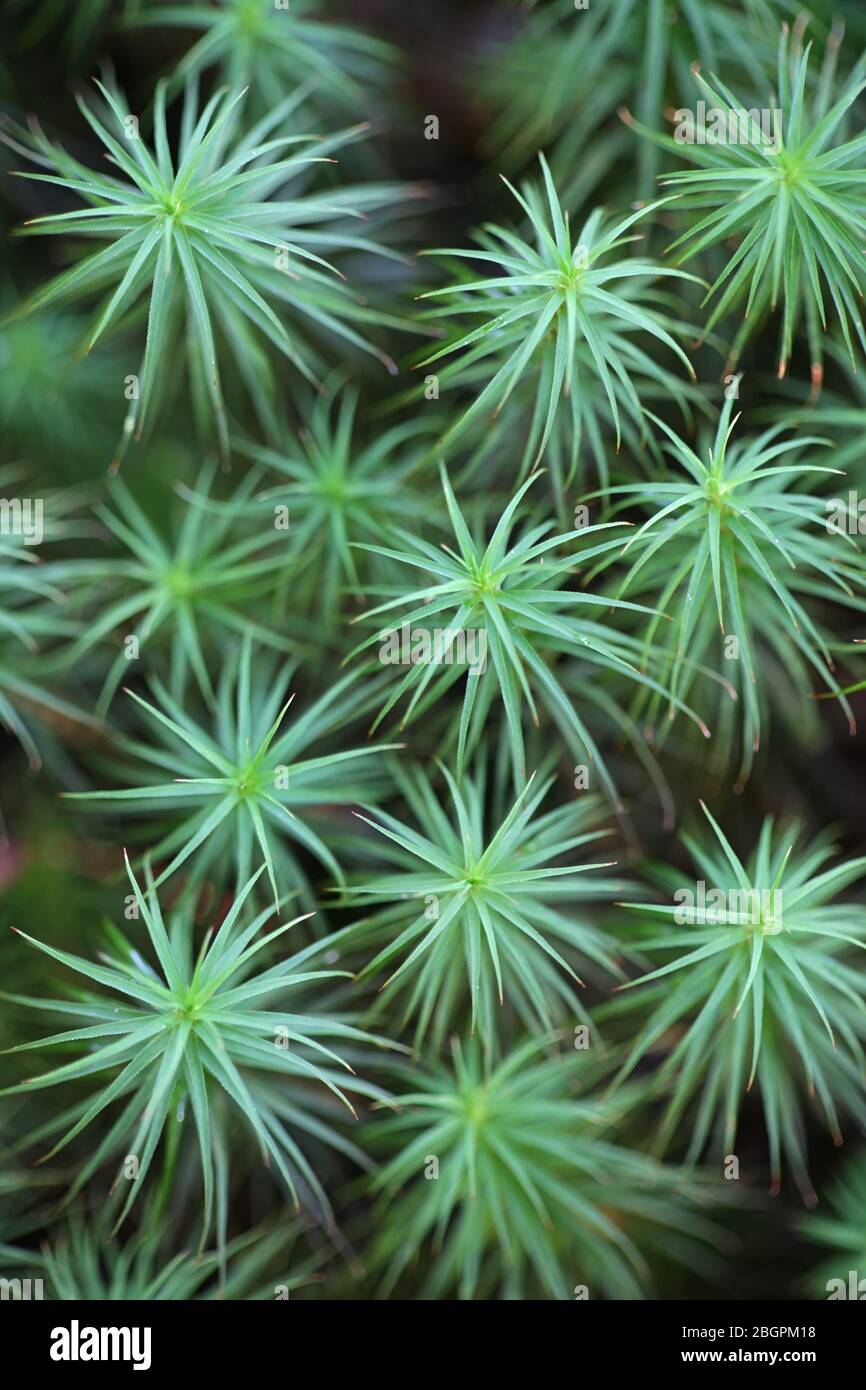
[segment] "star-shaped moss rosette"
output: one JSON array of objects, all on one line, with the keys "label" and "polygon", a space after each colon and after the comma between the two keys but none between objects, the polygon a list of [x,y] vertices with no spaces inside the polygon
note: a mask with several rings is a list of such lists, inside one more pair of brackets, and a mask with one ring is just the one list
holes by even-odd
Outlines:
[{"label": "star-shaped moss rosette", "polygon": [[[198,411],[209,417],[225,456],[229,455],[228,428],[222,385],[227,362],[266,426],[273,420],[273,377],[262,342],[289,359],[307,380],[315,380],[323,362],[313,339],[323,336],[374,354],[395,371],[392,359],[362,336],[358,326],[390,320],[361,303],[326,256],[345,250],[391,253],[349,228],[369,209],[395,201],[397,185],[373,185],[316,193],[307,187],[312,166],[329,161],[335,150],[365,133],[363,125],[325,138],[284,133],[300,97],[290,95],[241,137],[236,134],[237,109],[245,93],[219,90],[201,107],[194,83],[185,89],[178,145],[173,156],[168,133],[164,83],[156,91],[152,150],[118,91],[97,81],[102,105],[78,99],[79,109],[123,178],[91,169],[51,142],[35,123],[28,131],[7,125],[0,133],[5,142],[50,172],[22,175],[75,192],[87,205],[86,209],[34,218],[24,228],[30,235],[60,235],[105,241],[104,249],[88,254],[36,291],[23,308],[29,312],[70,299],[107,293],[84,348],[89,350],[141,302],[147,305],[145,350],[124,428],[124,440],[115,467],[131,435],[139,437],[153,408],[175,387],[176,365],[167,370],[170,344],[184,343],[190,388]],[[291,327],[281,317],[288,305]]]},{"label": "star-shaped moss rosette", "polygon": [[312,89],[308,103],[317,120],[354,116],[369,109],[371,96],[381,96],[394,79],[398,50],[377,36],[348,24],[339,24],[318,0],[289,0],[282,4],[271,0],[194,0],[187,4],[147,3],[136,9],[128,20],[129,28],[184,29],[197,36],[172,73],[173,83],[216,69],[218,82],[232,90],[250,85],[257,113],[277,107],[287,92],[308,84]]},{"label": "star-shaped moss rosette", "polygon": [[308,852],[336,882],[342,881],[342,870],[329,844],[330,834],[315,828],[323,807],[344,807],[378,797],[388,785],[381,754],[399,745],[387,744],[310,753],[313,745],[326,743],[345,722],[345,701],[351,697],[358,715],[370,709],[370,694],[350,673],[296,714],[293,695],[284,700],[291,669],[275,662],[274,654],[257,650],[254,661],[252,639],[246,638],[226,660],[217,687],[216,707],[209,720],[199,725],[157,680],[153,681],[154,704],[131,691],[129,695],[144,715],[145,738],[117,737],[118,756],[107,763],[114,779],[133,782],[124,788],[68,794],[93,809],[141,817],[157,838],[147,841],[154,860],[166,861],[155,882],[161,884],[185,864],[199,883],[210,875],[241,888],[256,865],[264,863],[275,901],[291,887],[300,887],[309,896],[308,879],[298,851]]},{"label": "star-shaped moss rosette", "polygon": [[404,1020],[417,1019],[413,1045],[418,1049],[428,1032],[436,1052],[441,1050],[449,1030],[468,1019],[471,1034],[477,1030],[486,1048],[495,1048],[502,1025],[501,1006],[506,998],[527,1030],[547,1033],[561,1013],[589,1019],[574,989],[581,984],[572,961],[602,981],[622,977],[616,944],[592,920],[591,906],[615,896],[624,883],[602,872],[615,866],[597,842],[605,837],[603,801],[590,795],[540,813],[555,779],[531,777],[499,825],[485,822],[486,777],[465,775],[459,785],[446,767],[441,768],[449,796],[441,800],[425,775],[395,768],[395,781],[412,815],[411,823],[377,809],[362,818],[382,837],[372,848],[390,872],[382,874],[370,866],[361,882],[347,890],[351,902],[373,907],[372,915],[347,932],[346,940],[359,948],[381,945],[359,974],[376,976],[392,965],[382,997],[402,991],[405,999]]},{"label": "star-shaped moss rosette", "polygon": [[[363,1081],[323,1040],[388,1045],[363,1032],[345,1017],[286,1011],[284,1003],[347,973],[321,968],[327,938],[261,968],[257,956],[266,949],[273,961],[275,942],[304,918],[281,922],[261,934],[276,910],[271,905],[254,916],[246,910],[258,874],[245,884],[221,922],[196,945],[189,893],[166,924],[148,867],[144,893],[127,863],[130,881],[155,965],[113,927],[100,964],[21,934],[29,944],[82,977],[122,997],[121,1003],[91,990],[66,999],[11,997],[14,1003],[72,1019],[74,1027],[11,1050],[15,1053],[55,1046],[80,1048],[82,1055],[22,1082],[15,1090],[33,1092],[110,1072],[110,1079],[96,1084],[91,1100],[54,1120],[52,1128],[61,1135],[46,1157],[54,1157],[117,1102],[122,1103],[67,1190],[64,1201],[72,1200],[104,1162],[122,1159],[115,1188],[130,1176],[124,1165],[133,1158],[136,1169],[113,1229],[121,1226],[143,1186],[173,1113],[189,1104],[200,1157],[203,1206],[201,1249],[208,1239],[215,1211],[225,1211],[230,1180],[226,1157],[230,1150],[223,1133],[215,1134],[213,1092],[224,1092],[258,1143],[263,1163],[272,1162],[297,1207],[300,1182],[324,1214],[331,1215],[327,1196],[296,1135],[313,1131],[319,1140],[344,1149],[344,1141],[312,1112],[305,1119],[303,1097],[307,1085],[323,1086],[354,1116],[350,1094],[385,1099],[382,1090]],[[251,1091],[250,1079],[278,1074],[286,1084],[299,1119],[289,1128],[261,1090]]]},{"label": "star-shaped moss rosette", "polygon": [[[341,638],[339,622],[348,606],[361,600],[365,578],[379,584],[394,569],[369,552],[358,552],[357,545],[378,541],[395,527],[412,528],[422,518],[430,520],[430,502],[419,490],[417,473],[426,453],[424,441],[429,438],[432,423],[423,416],[397,423],[365,436],[356,425],[359,391],[347,385],[341,391],[327,390],[307,403],[304,426],[295,437],[284,431],[277,445],[265,446],[246,440],[237,442],[237,452],[261,470],[264,478],[253,505],[259,516],[268,515],[268,507],[285,507],[289,521],[288,545],[291,562],[285,565],[281,592],[287,600],[291,591],[297,608],[316,614],[316,631],[321,639],[322,621],[329,637]],[[237,517],[237,509],[232,506],[228,514]]]},{"label": "star-shaped moss rosette", "polygon": [[[363,621],[377,620],[378,632],[355,649],[358,654],[378,644],[381,656],[393,632],[440,631],[440,644],[450,653],[457,635],[462,633],[467,654],[470,650],[467,633],[475,640],[473,660],[406,661],[378,715],[374,728],[407,696],[401,727],[407,727],[438,702],[459,679],[466,682],[457,727],[456,769],[459,776],[478,743],[496,697],[502,701],[515,784],[520,787],[526,779],[523,721],[527,714],[537,724],[541,705],[561,729],[568,748],[595,765],[602,786],[617,808],[621,803],[609,770],[581,711],[562,689],[555,667],[556,654],[577,654],[599,670],[610,671],[666,695],[709,736],[700,718],[655,679],[652,669],[639,669],[640,646],[620,633],[608,616],[619,609],[645,613],[651,610],[609,596],[565,587],[576,568],[622,544],[599,535],[611,529],[607,522],[553,535],[554,521],[535,524],[521,510],[522,500],[539,475],[533,474],[508,502],[488,540],[470,530],[442,466],[440,478],[457,546],[435,546],[417,534],[397,530],[394,547],[366,547],[410,570],[418,570],[430,581],[418,588],[409,587],[366,611]],[[593,610],[604,610],[604,622],[591,618]],[[590,706],[597,697],[589,690],[585,696]]]},{"label": "star-shaped moss rosette", "polygon": [[171,1237],[176,1228],[155,1199],[144,1205],[142,1229],[123,1243],[111,1237],[111,1205],[85,1213],[77,1209],[55,1226],[40,1252],[24,1251],[18,1267],[27,1270],[29,1277],[41,1279],[42,1296],[46,1301],[91,1302],[210,1301],[216,1299],[268,1300],[290,1297],[295,1291],[322,1278],[318,1271],[327,1254],[304,1250],[302,1242],[310,1218],[278,1219],[233,1237],[217,1249],[198,1252],[175,1248]]},{"label": "star-shaped moss rosette", "polygon": [[515,10],[525,11],[514,28],[482,50],[477,70],[481,93],[493,110],[485,135],[485,145],[494,155],[504,154],[511,164],[521,164],[544,146],[556,177],[562,181],[566,205],[576,208],[618,177],[635,198],[650,200],[658,164],[657,151],[648,143],[638,149],[615,121],[618,106],[632,106],[643,124],[660,131],[667,103],[688,85],[689,69],[698,53],[714,69],[734,70],[759,89],[763,73],[762,59],[771,55],[779,17],[774,0],[745,0],[744,5],[717,0],[710,7],[688,0],[610,0],[603,6],[577,8],[573,0],[548,0],[545,4],[513,0]]},{"label": "star-shaped moss rosette", "polygon": [[705,1184],[618,1142],[613,1127],[623,1111],[602,1101],[597,1088],[605,1070],[586,1052],[543,1056],[547,1039],[517,1042],[503,1060],[486,1064],[476,1043],[464,1047],[454,1039],[451,1059],[401,1072],[400,1112],[370,1127],[370,1140],[388,1159],[373,1185],[379,1197],[373,1259],[385,1296],[401,1281],[417,1280],[420,1298],[643,1298],[650,1295],[653,1255],[705,1274],[718,1265],[713,1246],[723,1244],[723,1234],[700,1209],[710,1194]]},{"label": "star-shaped moss rosette", "polygon": [[[702,704],[699,682],[704,664],[727,679],[719,688],[713,755],[724,769],[740,749],[737,785],[741,789],[749,776],[773,705],[801,729],[812,714],[816,681],[839,699],[853,732],[853,712],[835,672],[836,639],[824,616],[837,607],[860,619],[866,611],[866,564],[853,536],[829,530],[827,499],[810,489],[839,473],[824,463],[826,439],[801,433],[786,438],[782,422],[758,433],[735,438],[734,396],[726,398],[714,436],[692,447],[658,417],[652,417],[664,436],[663,451],[669,463],[659,478],[612,487],[607,496],[623,500],[613,511],[639,506],[638,523],[615,562],[629,563],[625,576],[611,579],[611,594],[639,599],[656,611],[644,626],[646,645],[666,654],[658,678],[683,700]],[[663,727],[664,696],[650,692],[635,703],[636,715]],[[611,568],[614,558],[607,554],[598,565]]]},{"label": "star-shaped moss rosette", "polygon": [[639,1032],[619,1075],[622,1081],[665,1039],[671,1039],[656,1079],[669,1098],[657,1141],[663,1146],[671,1142],[693,1107],[688,1160],[695,1161],[710,1144],[724,1155],[734,1153],[740,1113],[746,1094],[755,1087],[763,1108],[774,1191],[780,1187],[783,1155],[807,1202],[816,1200],[806,1167],[806,1100],[818,1113],[838,1144],[845,1116],[866,1129],[866,1093],[863,1088],[866,1036],[866,980],[861,953],[866,949],[866,907],[836,900],[840,893],[866,876],[866,857],[826,866],[835,851],[827,836],[801,844],[798,825],[779,832],[770,816],[763,821],[757,845],[744,863],[705,806],[713,839],[682,835],[698,874],[692,883],[680,872],[664,870],[661,880],[673,902],[621,904],[644,917],[644,931],[631,943],[650,959],[660,956],[665,962],[623,987],[630,992],[611,1012],[639,1022]]},{"label": "star-shaped moss rosette", "polygon": [[[446,321],[446,342],[420,364],[422,369],[452,358],[437,370],[441,389],[471,391],[472,401],[457,417],[440,440],[441,449],[450,448],[472,425],[479,429],[518,391],[525,401],[528,437],[523,463],[538,464],[556,430],[566,430],[572,447],[579,449],[583,428],[583,379],[604,390],[608,422],[619,444],[623,418],[640,428],[643,386],[666,389],[686,412],[688,403],[673,373],[655,359],[662,344],[694,378],[693,367],[676,337],[684,337],[683,327],[660,308],[656,282],[676,278],[696,278],[621,250],[637,238],[630,230],[662,204],[654,203],[622,218],[605,221],[601,210],[593,211],[575,234],[561,205],[544,155],[539,155],[544,188],[527,185],[522,192],[508,184],[528,223],[520,232],[487,223],[477,237],[478,250],[444,249],[429,253],[456,259],[458,268],[452,284],[423,296],[440,301],[430,315],[432,322]],[[482,278],[465,272],[462,262],[479,263],[487,273]],[[468,315],[472,327],[449,327]]]},{"label": "star-shaped moss rosette", "polygon": [[699,167],[665,175],[662,184],[675,190],[678,208],[702,214],[671,246],[681,263],[692,261],[713,246],[737,244],[705,296],[714,303],[705,326],[708,331],[728,313],[740,316],[732,347],[727,370],[733,370],[742,349],[770,313],[782,308],[777,366],[780,378],[786,373],[795,335],[803,325],[810,352],[814,384],[820,385],[823,373],[823,336],[833,319],[839,326],[852,362],[864,360],[866,341],[859,303],[866,288],[861,245],[866,224],[866,137],[847,131],[858,99],[866,86],[866,57],[860,59],[842,84],[834,82],[839,42],[830,42],[819,80],[809,80],[810,45],[802,46],[802,32],[784,25],[779,37],[775,88],[767,111],[772,119],[754,120],[755,103],[739,100],[715,73],[708,82],[696,68],[695,80],[711,119],[720,115],[725,130],[734,132],[734,138],[701,139],[702,127],[696,127],[692,141],[643,132]]},{"label": "star-shaped moss rosette", "polygon": [[174,700],[184,702],[192,680],[212,709],[216,703],[211,673],[222,665],[226,652],[246,635],[271,649],[293,654],[310,639],[312,628],[284,618],[277,598],[287,564],[287,537],[263,507],[253,509],[258,525],[242,519],[259,479],[251,469],[221,505],[208,505],[216,468],[212,464],[201,467],[194,501],[175,499],[170,535],[142,508],[133,492],[118,478],[108,479],[108,504],[97,505],[96,513],[121,553],[65,562],[63,580],[71,588],[76,613],[83,616],[84,630],[69,656],[75,662],[107,639],[120,638],[120,648],[105,677],[95,709],[104,719],[119,685],[143,665],[150,673],[162,675]]}]

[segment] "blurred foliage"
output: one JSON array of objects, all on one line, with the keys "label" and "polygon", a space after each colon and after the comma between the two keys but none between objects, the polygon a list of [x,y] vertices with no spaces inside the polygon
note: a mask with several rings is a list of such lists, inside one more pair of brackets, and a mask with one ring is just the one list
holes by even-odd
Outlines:
[{"label": "blurred foliage", "polygon": [[[857,372],[866,16],[860,2],[596,0],[301,3],[13,0],[0,13],[0,226],[9,239],[0,296],[0,721],[0,1039],[5,1050],[0,1107],[0,1256],[7,1271],[47,1278],[50,1297],[294,1297],[571,1297],[582,1276],[598,1297],[824,1297],[826,1280],[864,1263],[862,1153],[841,1163],[832,1139],[855,1136],[862,1113],[863,734],[861,448],[866,402]],[[181,991],[234,930],[237,891],[259,870],[250,898],[264,922],[278,900],[297,925],[261,946],[262,991],[310,953],[309,1018],[334,1028],[335,1057],[308,1031],[288,1087],[271,1040],[282,1011],[230,1039],[245,1089],[184,1083],[173,1013],[145,1078],[89,1075],[119,1028],[151,1028],[157,961]],[[781,938],[720,927],[704,957],[610,905],[690,883],[701,860],[716,881],[795,879],[804,916]],[[672,141],[675,113],[717,93],[727,102],[788,105],[784,158]],[[381,668],[383,626],[483,628],[488,668],[476,679],[461,666]],[[150,1191],[106,1244],[129,1193],[113,1182],[129,1102],[164,1122],[145,1133]],[[150,938],[122,866],[127,846],[139,874],[149,853],[174,945]],[[726,1084],[742,1180],[732,1184],[702,1139]],[[42,1052],[39,1012],[54,1000],[79,1023]],[[726,838],[678,840],[702,797]],[[140,1000],[82,991],[71,961]],[[261,1156],[281,1144],[300,1207]],[[735,634],[750,658],[733,672],[719,645]],[[7,521],[39,500],[40,536]],[[841,498],[844,535],[821,525]],[[688,254],[688,277],[671,275],[676,245]],[[743,171],[763,196],[736,200]],[[407,1056],[368,1046],[369,1028]],[[797,1185],[820,1205],[804,1221]]]}]

